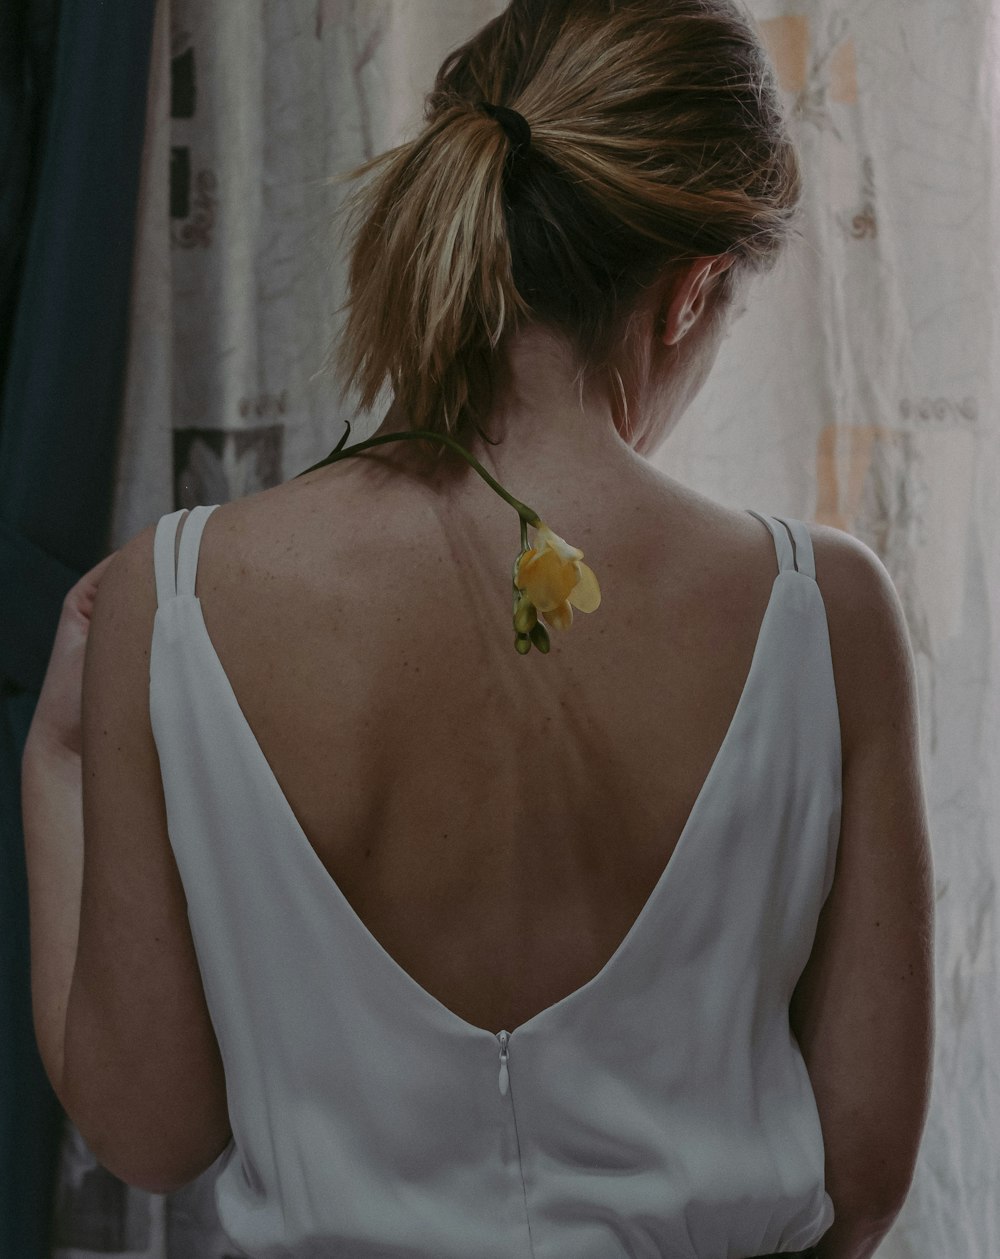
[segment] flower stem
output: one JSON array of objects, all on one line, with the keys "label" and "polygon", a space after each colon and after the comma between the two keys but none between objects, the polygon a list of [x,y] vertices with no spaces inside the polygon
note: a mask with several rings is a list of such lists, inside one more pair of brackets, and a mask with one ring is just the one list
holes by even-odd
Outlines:
[{"label": "flower stem", "polygon": [[351,429],[347,422],[347,430],[336,448],[328,456],[296,475],[296,478],[321,467],[354,455],[368,448],[392,441],[409,439],[426,440],[435,440],[445,443],[464,458],[494,490],[517,511],[521,519],[522,548],[527,549],[526,524],[537,528],[541,521],[534,510],[507,492],[464,447],[448,436],[425,430],[416,430],[379,436],[357,443],[344,451],[343,446]]}]

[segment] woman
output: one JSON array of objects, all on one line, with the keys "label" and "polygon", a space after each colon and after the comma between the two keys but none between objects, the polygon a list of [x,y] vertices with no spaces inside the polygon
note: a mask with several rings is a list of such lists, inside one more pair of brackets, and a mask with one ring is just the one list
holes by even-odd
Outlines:
[{"label": "woman", "polygon": [[898,596],[871,550],[836,529],[717,505],[647,463],[702,385],[749,280],[773,265],[793,229],[801,179],[768,64],[753,25],[730,0],[517,0],[441,66],[420,135],[365,166],[338,366],[366,410],[389,383],[391,408],[374,442],[344,449],[282,486],[224,505],[168,514],[127,545],[100,578],[83,678],[82,765],[52,703],[40,703],[24,773],[26,831],[55,764],[82,776],[86,855],[77,941],[47,932],[42,858],[31,870],[36,1023],[53,1085],[96,1155],[124,1179],[164,1193],[216,1167],[220,1223],[248,1255],[729,1259],[772,1254],[867,1259],[888,1230],[909,1187],[925,1113],[931,1045],[929,843],[920,777],[912,658]]}]

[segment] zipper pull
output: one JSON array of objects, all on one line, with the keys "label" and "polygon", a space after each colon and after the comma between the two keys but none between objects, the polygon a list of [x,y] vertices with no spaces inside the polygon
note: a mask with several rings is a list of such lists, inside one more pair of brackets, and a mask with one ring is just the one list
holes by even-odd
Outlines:
[{"label": "zipper pull", "polygon": [[506,1096],[509,1084],[508,1062],[508,1049],[509,1033],[506,1031],[502,1031],[497,1035],[501,1045],[500,1060],[499,1083],[499,1091],[501,1096]]}]

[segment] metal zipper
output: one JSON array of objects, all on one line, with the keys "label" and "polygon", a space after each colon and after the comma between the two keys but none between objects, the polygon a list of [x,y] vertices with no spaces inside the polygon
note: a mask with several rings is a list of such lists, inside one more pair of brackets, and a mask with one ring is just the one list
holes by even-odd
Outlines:
[{"label": "metal zipper", "polygon": [[506,1031],[501,1031],[497,1035],[501,1047],[500,1054],[499,1087],[500,1096],[506,1096],[508,1091],[509,1083],[508,1060],[508,1045],[510,1033]]}]

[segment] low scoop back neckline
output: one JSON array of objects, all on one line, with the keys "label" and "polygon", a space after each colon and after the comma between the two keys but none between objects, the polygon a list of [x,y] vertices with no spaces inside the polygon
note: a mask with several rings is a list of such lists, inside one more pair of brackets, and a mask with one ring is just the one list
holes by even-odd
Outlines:
[{"label": "low scoop back neckline", "polygon": [[251,755],[256,759],[269,790],[286,819],[296,847],[318,883],[328,889],[320,895],[331,896],[356,927],[360,935],[380,953],[390,967],[403,976],[417,1000],[432,1003],[446,1019],[465,1033],[494,1038],[523,1032],[579,1000],[592,988],[609,982],[607,976],[624,963],[620,960],[633,946],[642,925],[675,882],[683,877],[675,872],[679,857],[683,868],[690,841],[712,789],[727,763],[727,752],[748,717],[775,608],[779,605],[779,592],[793,583],[781,581],[786,577],[802,578],[803,574],[789,567],[776,572],[755,641],[751,662],[735,708],[718,749],[671,852],[653,888],[620,944],[592,978],[512,1029],[493,1032],[466,1021],[422,986],[393,958],[360,918],[323,862],[298,819],[250,725],[207,629],[200,597],[193,595],[176,595],[175,600],[190,603],[197,609],[197,626],[207,656]]}]

